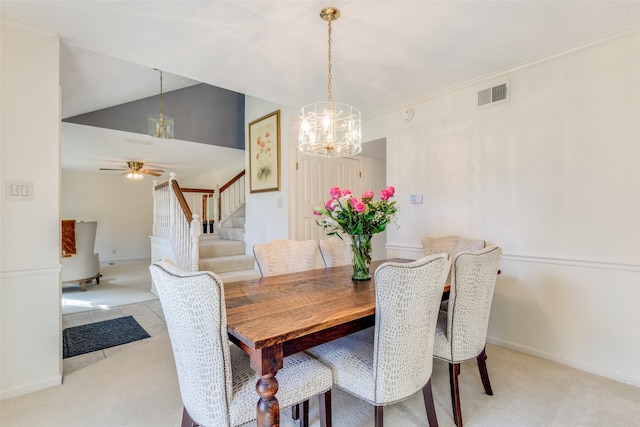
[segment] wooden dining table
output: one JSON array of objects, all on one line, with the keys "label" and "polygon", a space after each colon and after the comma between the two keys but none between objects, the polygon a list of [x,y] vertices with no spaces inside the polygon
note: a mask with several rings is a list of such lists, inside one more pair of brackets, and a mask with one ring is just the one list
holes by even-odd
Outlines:
[{"label": "wooden dining table", "polygon": [[[235,282],[225,283],[225,296],[228,334],[231,341],[244,350],[250,357],[250,363],[257,375],[257,426],[278,426],[280,413],[277,398],[278,384],[276,374],[283,366],[284,357],[372,326],[374,322],[376,304],[374,279],[367,281],[351,281],[353,267],[347,265]],[[372,273],[383,261],[409,262],[413,260],[396,258],[371,263]]]}]

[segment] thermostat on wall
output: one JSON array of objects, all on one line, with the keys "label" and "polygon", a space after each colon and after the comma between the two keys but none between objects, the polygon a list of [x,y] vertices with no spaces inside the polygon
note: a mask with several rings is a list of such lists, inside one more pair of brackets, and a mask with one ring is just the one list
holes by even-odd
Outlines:
[{"label": "thermostat on wall", "polygon": [[419,204],[423,203],[423,195],[421,194],[412,194],[410,197],[411,204]]}]

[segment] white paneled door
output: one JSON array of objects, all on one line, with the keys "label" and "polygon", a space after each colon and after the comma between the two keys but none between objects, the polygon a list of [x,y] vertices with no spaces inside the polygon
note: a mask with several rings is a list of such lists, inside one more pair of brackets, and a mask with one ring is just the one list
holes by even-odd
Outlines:
[{"label": "white paneled door", "polygon": [[320,239],[324,237],[324,230],[316,224],[317,216],[312,215],[314,208],[323,206],[329,197],[329,188],[336,186],[349,189],[356,195],[362,194],[361,161],[357,158],[329,158],[310,156],[297,152],[296,187],[296,222],[294,240]]}]

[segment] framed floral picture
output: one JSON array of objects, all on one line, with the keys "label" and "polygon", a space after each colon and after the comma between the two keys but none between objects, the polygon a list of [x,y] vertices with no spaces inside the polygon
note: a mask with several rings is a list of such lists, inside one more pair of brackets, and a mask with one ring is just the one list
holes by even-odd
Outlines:
[{"label": "framed floral picture", "polygon": [[248,127],[249,135],[249,167],[250,193],[273,191],[280,191],[280,109],[249,123]]}]

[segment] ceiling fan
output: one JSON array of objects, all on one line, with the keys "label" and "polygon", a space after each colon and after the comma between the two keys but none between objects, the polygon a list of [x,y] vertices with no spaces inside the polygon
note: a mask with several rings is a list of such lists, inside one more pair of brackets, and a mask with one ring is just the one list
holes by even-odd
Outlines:
[{"label": "ceiling fan", "polygon": [[100,170],[109,171],[123,171],[127,178],[134,180],[140,180],[144,178],[144,174],[154,176],[161,176],[164,171],[159,169],[143,169],[144,163],[135,161],[128,161],[127,164],[128,169],[123,170],[122,168],[118,169],[100,168]]}]

